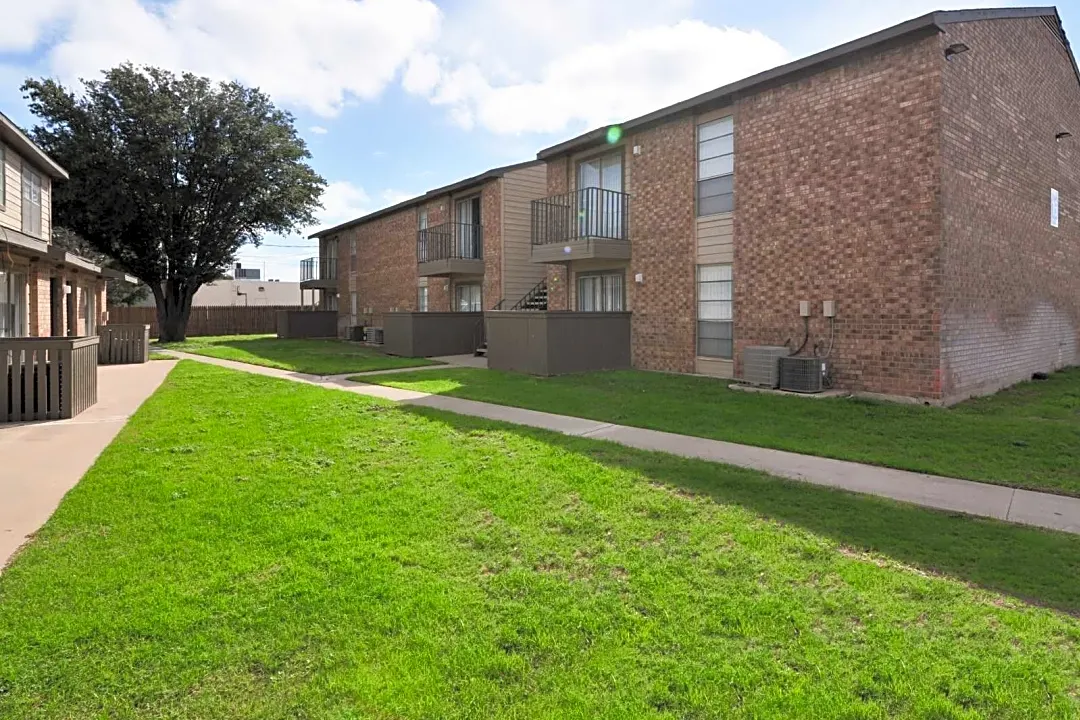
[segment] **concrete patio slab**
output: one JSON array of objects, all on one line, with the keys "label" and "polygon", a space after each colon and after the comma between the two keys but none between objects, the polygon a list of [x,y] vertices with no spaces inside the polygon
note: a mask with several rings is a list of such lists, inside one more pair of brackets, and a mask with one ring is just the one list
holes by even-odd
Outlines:
[{"label": "concrete patio slab", "polygon": [[4,567],[17,550],[52,514],[66,493],[74,487],[139,406],[159,387],[176,362],[156,361],[135,365],[112,365],[98,367],[98,403],[71,420],[28,423],[11,426],[0,426],[0,527],[0,568]]}]

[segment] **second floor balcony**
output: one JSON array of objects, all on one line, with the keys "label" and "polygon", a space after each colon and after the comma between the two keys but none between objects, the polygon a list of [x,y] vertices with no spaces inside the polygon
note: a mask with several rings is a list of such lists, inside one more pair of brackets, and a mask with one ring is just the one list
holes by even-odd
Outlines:
[{"label": "second floor balcony", "polygon": [[484,271],[483,250],[483,227],[478,224],[451,222],[419,230],[417,234],[417,249],[418,275],[423,276],[482,275]]},{"label": "second floor balcony", "polygon": [[336,289],[338,284],[337,279],[337,259],[333,257],[313,257],[301,260],[300,277],[301,287],[305,289]]},{"label": "second floor balcony", "polygon": [[532,259],[536,262],[552,263],[580,259],[628,259],[630,255],[628,224],[630,196],[626,193],[591,187],[532,201],[531,233],[532,237]]}]

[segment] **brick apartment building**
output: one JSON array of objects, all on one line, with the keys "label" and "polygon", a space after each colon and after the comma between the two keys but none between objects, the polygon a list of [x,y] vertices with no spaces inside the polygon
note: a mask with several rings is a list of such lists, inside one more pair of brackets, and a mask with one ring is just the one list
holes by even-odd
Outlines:
[{"label": "brick apartment building", "polygon": [[67,180],[67,172],[36,145],[9,119],[0,112],[0,337],[94,336],[106,315],[106,270],[85,259],[55,246],[51,243],[52,223],[51,206],[52,182]]},{"label": "brick apartment building", "polygon": [[[1055,8],[936,12],[608,128],[600,128],[538,153],[547,166],[547,199],[534,204],[533,260],[546,265],[550,310],[630,310],[631,364],[643,369],[738,377],[743,349],[757,345],[803,345],[805,321],[809,330],[804,352],[829,353],[836,385],[847,389],[947,402],[998,389],[1042,371],[1080,363],[1080,76]],[[570,207],[579,221],[551,220],[550,207]],[[823,301],[835,302],[835,320],[823,316]],[[800,316],[800,300],[812,307],[808,322]]]},{"label": "brick apartment building", "polygon": [[[341,335],[354,325],[381,325],[383,314],[401,311],[440,312],[476,312],[515,305],[545,279],[545,267],[530,261],[530,202],[546,193],[546,172],[543,162],[531,161],[488,171],[312,235],[320,240],[319,272],[308,273],[327,277],[326,287],[336,289],[338,297],[328,294],[326,310],[332,302],[338,311]],[[317,287],[310,279],[306,286]]]}]

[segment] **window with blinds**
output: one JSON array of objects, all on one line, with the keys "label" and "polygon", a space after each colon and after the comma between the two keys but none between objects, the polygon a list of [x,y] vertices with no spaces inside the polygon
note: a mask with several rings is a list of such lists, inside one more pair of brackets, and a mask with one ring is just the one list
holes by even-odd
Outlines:
[{"label": "window with blinds", "polygon": [[621,273],[600,273],[579,275],[577,281],[577,310],[584,312],[621,312],[625,309],[624,292],[624,277]]},{"label": "window with blinds", "polygon": [[733,168],[734,158],[733,135],[733,117],[729,116],[715,121],[698,125],[698,162],[697,215],[702,216],[733,211]]},{"label": "window with blinds", "polygon": [[0,337],[23,337],[27,335],[26,275],[8,271],[0,271]]},{"label": "window with blinds", "polygon": [[728,264],[712,264],[697,266],[698,305],[697,340],[697,356],[731,359],[733,355],[733,283],[732,266]]}]

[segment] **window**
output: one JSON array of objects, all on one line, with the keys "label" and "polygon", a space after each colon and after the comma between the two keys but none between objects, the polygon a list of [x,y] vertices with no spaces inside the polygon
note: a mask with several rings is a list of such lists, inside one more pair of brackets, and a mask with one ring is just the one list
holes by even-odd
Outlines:
[{"label": "window", "polygon": [[428,312],[428,287],[418,287],[418,297],[417,308],[419,312]]},{"label": "window", "polygon": [[455,291],[458,312],[480,312],[482,309],[482,290],[480,284],[463,284],[455,286]]},{"label": "window", "polygon": [[351,311],[351,315],[355,325],[355,321],[358,315],[358,297],[356,292],[351,292],[350,295]]},{"label": "window", "polygon": [[350,238],[350,270],[352,273],[356,273],[358,269],[357,248],[357,243],[356,238]]},{"label": "window", "polygon": [[580,162],[578,168],[576,210],[572,210],[578,219],[578,234],[582,237],[602,237],[625,239],[624,216],[625,210],[621,196],[613,194],[623,192],[623,159],[622,150]]},{"label": "window", "polygon": [[428,212],[427,208],[422,208],[419,212],[419,229],[424,230],[428,228]]},{"label": "window", "polygon": [[84,318],[81,325],[82,333],[84,337],[96,334],[96,295],[92,286],[79,287],[79,291],[82,296],[82,309]]},{"label": "window", "polygon": [[733,118],[729,116],[719,120],[703,124],[698,127],[698,179],[697,192],[698,216],[702,216],[733,211],[733,167],[734,159],[733,136]]},{"label": "window", "polygon": [[26,281],[25,276],[7,271],[0,271],[0,337],[23,337],[27,335]]},{"label": "window", "polygon": [[24,164],[22,175],[22,231],[34,237],[41,237],[42,231],[42,183],[41,176],[31,170]]},{"label": "window", "polygon": [[624,310],[624,275],[620,273],[587,274],[578,276],[577,285],[577,310],[584,312],[620,312]]},{"label": "window", "polygon": [[456,230],[456,257],[467,259],[482,259],[481,202],[480,195],[460,201],[455,204]]},{"label": "window", "polygon": [[698,298],[698,326],[697,355],[705,357],[732,358],[733,348],[732,322],[733,314],[733,299],[732,266],[728,263],[714,265],[698,265],[697,270]]}]

